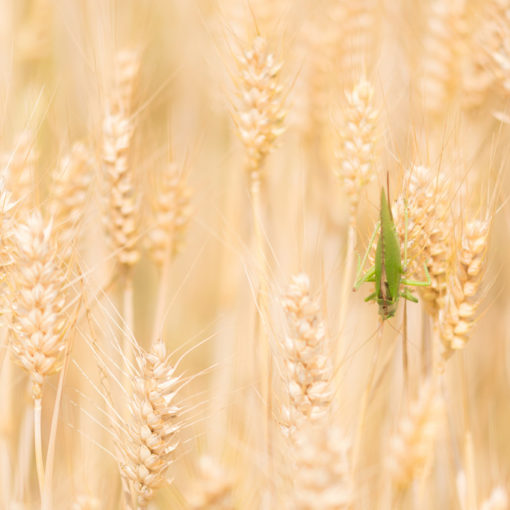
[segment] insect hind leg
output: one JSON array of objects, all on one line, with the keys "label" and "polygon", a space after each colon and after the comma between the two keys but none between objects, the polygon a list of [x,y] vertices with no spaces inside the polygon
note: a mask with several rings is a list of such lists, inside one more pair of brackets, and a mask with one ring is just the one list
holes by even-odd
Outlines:
[{"label": "insect hind leg", "polygon": [[404,288],[400,293],[400,296],[411,302],[417,303],[419,302],[417,298],[413,295],[409,289]]},{"label": "insect hind leg", "polygon": [[376,237],[377,233],[380,228],[380,222],[377,222],[362,260],[361,263],[358,263],[358,270],[356,275],[355,284],[352,290],[357,290],[362,283],[369,281],[372,276],[372,271],[375,278],[375,268],[368,271],[365,275],[361,276],[361,274],[364,269],[367,259]]}]

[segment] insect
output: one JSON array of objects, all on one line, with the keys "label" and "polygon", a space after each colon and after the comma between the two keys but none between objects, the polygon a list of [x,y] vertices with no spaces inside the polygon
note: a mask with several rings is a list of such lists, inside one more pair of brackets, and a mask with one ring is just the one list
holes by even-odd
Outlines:
[{"label": "insect", "polygon": [[[383,321],[394,316],[397,310],[399,298],[401,297],[413,302],[419,301],[406,286],[430,286],[431,280],[425,263],[426,281],[416,281],[405,279],[407,264],[407,216],[406,214],[405,229],[404,258],[402,263],[399,240],[389,204],[389,190],[387,199],[383,186],[381,190],[380,213],[380,220],[376,225],[362,262],[359,266],[355,284],[353,290],[358,290],[361,285],[366,282],[375,282],[375,291],[366,298],[364,302],[376,301],[379,308],[379,314]],[[361,275],[378,230],[379,234],[376,250],[374,266],[368,270],[365,274]]]}]

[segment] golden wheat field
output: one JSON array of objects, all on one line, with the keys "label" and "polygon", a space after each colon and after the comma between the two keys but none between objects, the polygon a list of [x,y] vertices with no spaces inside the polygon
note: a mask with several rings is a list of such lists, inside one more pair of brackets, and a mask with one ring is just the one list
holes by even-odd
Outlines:
[{"label": "golden wheat field", "polygon": [[510,510],[510,177],[510,0],[0,0],[0,510],[154,510],[158,509],[265,510]]}]

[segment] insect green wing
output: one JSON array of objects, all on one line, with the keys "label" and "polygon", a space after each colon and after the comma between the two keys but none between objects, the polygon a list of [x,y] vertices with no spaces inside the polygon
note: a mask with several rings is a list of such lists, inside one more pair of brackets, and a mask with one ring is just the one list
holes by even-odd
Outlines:
[{"label": "insect green wing", "polygon": [[[399,241],[389,205],[383,187],[381,193],[381,206],[380,210],[381,220],[381,233],[378,244],[378,249],[380,244],[382,266],[384,263],[384,270],[390,295],[396,301],[400,292],[401,278],[403,271],[401,261],[400,246]],[[375,280],[381,284],[381,276]]]},{"label": "insect green wing", "polygon": [[380,234],[377,242],[375,256],[374,264],[375,272],[375,294],[378,299],[381,295],[381,288],[382,266],[383,261],[382,258],[382,235]]}]

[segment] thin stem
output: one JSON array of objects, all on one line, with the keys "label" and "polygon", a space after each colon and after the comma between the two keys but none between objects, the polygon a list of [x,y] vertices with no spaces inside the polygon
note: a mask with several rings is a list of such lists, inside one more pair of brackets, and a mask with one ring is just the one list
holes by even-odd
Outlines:
[{"label": "thin stem", "polygon": [[172,252],[173,244],[172,239],[170,239],[164,261],[161,270],[160,279],[157,298],[153,332],[151,345],[153,346],[160,337],[161,337],[164,326],[165,318],[165,310],[168,302],[169,288],[169,280],[170,268],[172,261]]},{"label": "thin stem", "polygon": [[354,260],[356,241],[355,219],[352,216],[348,226],[347,247],[343,277],[341,285],[339,322],[338,327],[338,338],[333,347],[333,354],[337,367],[343,352],[343,348],[342,341],[344,336],[343,333],[347,311],[349,289],[352,288],[352,273]]},{"label": "thin stem", "polygon": [[[52,479],[54,463],[59,413],[62,399],[64,378],[67,372],[70,357],[71,343],[67,343],[65,354],[65,359],[63,368],[60,373],[53,411],[47,450],[46,461],[46,476],[41,508],[44,510],[52,508]],[[73,329],[78,319],[80,306],[77,306],[74,315],[71,327]]]},{"label": "thin stem", "polygon": [[422,303],[421,310],[421,375],[423,380],[430,374],[432,363],[432,338],[430,334],[430,325],[427,313],[426,313],[423,305]]},{"label": "thin stem", "polygon": [[252,204],[254,235],[254,240],[256,245],[258,276],[258,281],[257,302],[259,314],[259,324],[257,340],[257,349],[260,353],[259,361],[260,365],[261,385],[261,394],[266,396],[266,422],[265,435],[267,452],[268,472],[271,481],[273,479],[272,474],[273,470],[272,457],[272,380],[273,362],[265,329],[267,323],[268,315],[267,292],[268,294],[268,270],[266,252],[266,246],[263,233],[262,220],[261,185],[260,181],[254,180],[251,187]]},{"label": "thin stem", "polygon": [[[223,318],[218,330],[223,332],[219,337],[220,341],[214,342],[213,364],[218,363],[223,365],[225,358],[225,353],[232,353],[234,359],[241,356],[240,349],[245,353],[245,346],[236,341],[236,336],[233,331],[233,309],[235,302],[237,283],[237,262],[233,255],[233,250],[222,249],[217,271],[218,291],[218,307]],[[209,407],[209,416],[214,417],[207,428],[211,455],[217,457],[221,455],[229,420],[229,402],[231,387],[243,387],[247,380],[254,380],[244,363],[229,363],[224,370],[215,370],[212,375],[211,390],[215,398],[210,400]],[[240,208],[240,190],[242,173],[236,171],[225,174],[231,177],[221,184],[225,192],[223,203],[223,216],[230,219],[230,228],[225,230],[225,246],[233,246],[235,242],[234,235],[241,231],[240,222],[242,216],[239,212]]]},{"label": "thin stem", "polygon": [[409,378],[408,373],[408,348],[407,350],[408,342],[408,333],[407,329],[408,325],[407,308],[407,300],[404,300],[403,321],[402,344],[402,358],[403,372],[404,388],[404,392],[408,391]]},{"label": "thin stem", "polygon": [[64,368],[60,373],[57,391],[57,395],[56,395],[48,444],[46,459],[46,475],[44,486],[44,492],[42,497],[41,510],[45,510],[51,508],[52,494],[52,480],[57,429],[58,417],[62,396],[64,376],[66,369]]},{"label": "thin stem", "polygon": [[476,462],[475,464],[473,439],[471,429],[471,423],[469,405],[469,400],[467,384],[468,379],[466,373],[465,360],[462,351],[458,356],[458,362],[460,371],[461,391],[464,422],[464,454],[466,469],[466,475],[467,481],[466,485],[467,491],[467,510],[476,510],[478,498],[477,489]]},{"label": "thin stem", "polygon": [[376,370],[381,348],[383,333],[383,324],[381,324],[379,328],[377,339],[377,344],[375,349],[371,366],[372,368],[370,372],[368,381],[364,391],[361,403],[359,419],[356,434],[356,438],[354,444],[352,458],[352,470],[355,475],[358,467],[359,458],[361,447],[368,403],[369,398],[372,391],[373,385],[375,378]]},{"label": "thin stem", "polygon": [[123,371],[123,386],[126,391],[130,391],[131,385],[131,369],[133,365],[134,350],[131,344],[131,335],[134,335],[134,327],[133,284],[132,273],[128,268],[125,273],[122,314],[124,322],[123,329],[123,338],[122,353],[124,358],[125,368]]},{"label": "thin stem", "polygon": [[[12,364],[8,355],[4,355],[0,376],[1,387],[0,393],[0,469],[3,474],[1,483],[2,487],[0,498],[3,507],[8,507],[11,488],[10,472],[11,468],[10,449],[9,444],[12,431],[12,384],[11,380]],[[1,345],[6,345],[3,341]]]},{"label": "thin stem", "polygon": [[133,292],[133,282],[132,273],[130,272],[126,272],[125,279],[125,283],[123,297],[123,316],[127,330],[131,333],[133,333],[134,323],[134,315]]},{"label": "thin stem", "polygon": [[126,362],[129,367],[131,363],[133,350],[131,347],[131,335],[134,335],[134,306],[133,281],[132,272],[128,269],[125,273],[124,289],[123,294],[123,313],[124,327],[123,352],[127,359]]},{"label": "thin stem", "polygon": [[27,402],[25,408],[20,428],[20,434],[18,442],[16,470],[13,487],[14,487],[14,501],[22,501],[29,478],[32,462],[32,456],[34,429],[32,402]]},{"label": "thin stem", "polygon": [[35,449],[36,465],[39,487],[41,496],[41,500],[43,499],[44,487],[44,466],[42,448],[41,426],[42,398],[34,398],[34,443]]}]

